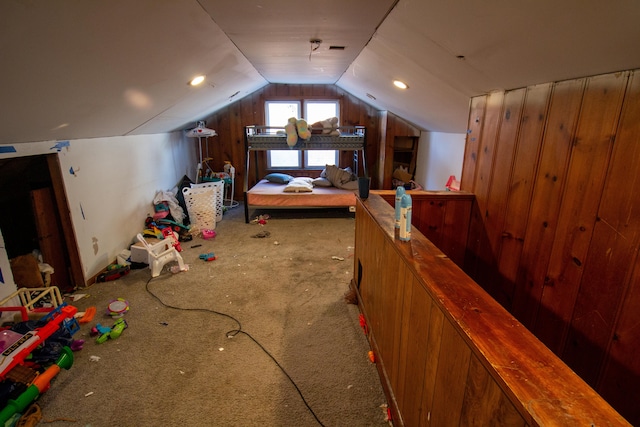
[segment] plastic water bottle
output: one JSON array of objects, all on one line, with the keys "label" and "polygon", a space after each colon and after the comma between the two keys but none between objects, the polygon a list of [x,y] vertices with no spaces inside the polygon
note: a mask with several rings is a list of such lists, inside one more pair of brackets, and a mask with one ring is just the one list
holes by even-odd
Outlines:
[{"label": "plastic water bottle", "polygon": [[396,188],[395,203],[395,228],[400,228],[400,220],[401,202],[402,196],[405,195],[405,189],[403,186],[399,186]]},{"label": "plastic water bottle", "polygon": [[400,224],[399,237],[401,241],[409,241],[411,238],[411,224],[412,202],[411,196],[408,194],[403,194],[401,201],[401,215]]}]

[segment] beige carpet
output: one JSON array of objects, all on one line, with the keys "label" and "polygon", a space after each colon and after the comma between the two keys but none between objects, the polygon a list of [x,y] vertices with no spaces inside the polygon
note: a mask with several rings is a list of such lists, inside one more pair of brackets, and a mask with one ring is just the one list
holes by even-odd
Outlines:
[{"label": "beige carpet", "polygon": [[[73,338],[86,340],[83,350],[76,352],[74,366],[68,371],[62,371],[39,401],[45,420],[58,420],[48,425],[111,426],[372,426],[385,424],[385,399],[376,369],[367,356],[369,346],[359,324],[357,307],[344,301],[353,270],[354,219],[346,215],[318,218],[303,212],[288,213],[273,211],[267,225],[245,224],[240,205],[228,211],[217,225],[215,239],[207,241],[199,238],[183,243],[183,257],[190,268],[188,272],[173,274],[166,268],[160,277],[150,280],[150,269],[133,271],[120,280],[97,284],[77,292],[89,296],[74,303],[81,311],[96,305],[98,312],[94,321],[83,326]],[[129,326],[118,339],[97,345],[88,330],[97,323],[109,326],[114,322],[106,313],[107,304],[116,297],[129,301],[130,311],[124,316]],[[199,254],[214,252],[218,259],[210,262],[199,260]],[[264,238],[251,237],[266,230],[270,234]]]}]

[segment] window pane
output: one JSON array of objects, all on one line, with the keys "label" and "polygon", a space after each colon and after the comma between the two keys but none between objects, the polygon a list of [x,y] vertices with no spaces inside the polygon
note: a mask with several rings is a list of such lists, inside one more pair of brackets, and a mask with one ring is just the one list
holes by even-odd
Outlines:
[{"label": "window pane", "polygon": [[[294,101],[266,101],[266,126],[283,127],[287,124],[289,117],[300,117],[300,102]],[[267,151],[268,168],[294,168],[296,169],[301,167],[300,156],[300,151],[278,150],[271,150]]]},{"label": "window pane", "polygon": [[266,101],[266,125],[269,126],[283,127],[287,124],[289,117],[300,117],[300,103],[295,101]]},{"label": "window pane", "polygon": [[333,101],[305,101],[305,117],[309,124],[310,124],[333,117],[339,117],[339,101],[331,100]]},{"label": "window pane", "polygon": [[[333,117],[339,117],[339,101],[335,100],[327,101],[305,101],[306,117],[309,124],[324,120]],[[327,165],[336,165],[338,158],[338,151],[334,150],[310,150],[305,152],[305,159],[306,167],[315,168],[323,168]]]},{"label": "window pane", "polygon": [[306,158],[306,167],[312,167],[323,168],[327,165],[336,165],[337,155],[338,152],[335,150],[309,150],[305,152]]},{"label": "window pane", "polygon": [[269,166],[271,168],[300,168],[300,151],[294,150],[268,150]]}]

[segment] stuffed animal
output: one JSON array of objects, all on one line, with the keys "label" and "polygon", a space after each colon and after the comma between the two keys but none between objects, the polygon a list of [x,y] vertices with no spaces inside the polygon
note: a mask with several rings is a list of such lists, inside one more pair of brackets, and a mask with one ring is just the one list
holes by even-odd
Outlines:
[{"label": "stuffed animal", "polygon": [[309,140],[311,136],[311,132],[308,127],[307,121],[303,119],[299,119],[296,121],[296,125],[298,136],[304,140]]},{"label": "stuffed animal", "polygon": [[298,140],[298,136],[296,124],[298,120],[294,117],[288,118],[288,122],[285,126],[285,129],[287,137],[287,143],[289,147],[295,146]]},{"label": "stuffed animal", "polygon": [[337,136],[341,134],[337,128],[338,126],[338,117],[332,117],[315,123],[311,126],[312,130],[312,134],[321,134],[333,136]]}]

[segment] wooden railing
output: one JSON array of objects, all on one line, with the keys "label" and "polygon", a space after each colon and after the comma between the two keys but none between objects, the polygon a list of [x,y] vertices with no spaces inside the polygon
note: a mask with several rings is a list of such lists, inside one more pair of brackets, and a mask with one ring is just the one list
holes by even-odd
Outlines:
[{"label": "wooden railing", "polygon": [[360,309],[367,323],[368,336],[396,426],[460,426],[465,425],[498,426],[571,425],[582,426],[629,425],[616,411],[514,318],[497,303],[418,230],[413,228],[411,242],[402,242],[396,238],[393,207],[378,194],[371,194],[366,201],[357,200],[356,219],[354,286],[358,292]]}]

